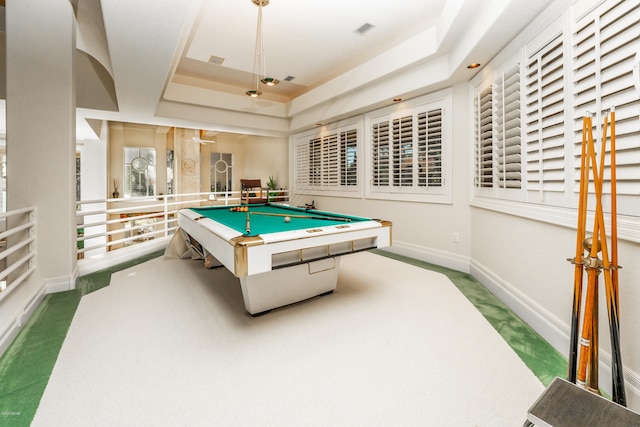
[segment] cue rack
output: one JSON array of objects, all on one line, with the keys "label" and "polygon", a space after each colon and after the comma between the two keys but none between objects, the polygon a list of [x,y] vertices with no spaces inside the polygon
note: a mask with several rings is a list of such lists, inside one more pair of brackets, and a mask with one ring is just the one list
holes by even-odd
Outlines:
[{"label": "cue rack", "polygon": [[[574,277],[574,290],[567,380],[582,386],[596,394],[600,394],[598,383],[598,279],[603,275],[611,345],[612,401],[626,407],[626,401],[620,343],[618,271],[617,232],[615,130],[615,111],[612,107],[604,119],[600,152],[596,154],[591,113],[583,118],[578,216],[575,257],[568,259],[575,266]],[[610,180],[611,205],[610,234],[607,235],[602,197],[607,143],[607,135],[609,128]],[[594,196],[591,200],[595,202],[592,236],[586,236],[587,222],[587,209],[590,187],[594,192]],[[585,308],[580,326],[581,305],[584,300]],[[587,282],[586,290],[583,296],[583,280],[586,275]]]}]

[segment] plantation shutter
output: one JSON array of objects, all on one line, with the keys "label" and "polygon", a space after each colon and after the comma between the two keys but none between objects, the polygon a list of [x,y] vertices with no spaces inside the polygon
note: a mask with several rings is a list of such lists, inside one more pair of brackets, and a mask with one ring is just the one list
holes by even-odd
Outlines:
[{"label": "plantation shutter", "polygon": [[308,142],[304,141],[303,143],[298,143],[296,146],[296,185],[301,188],[308,188],[310,184],[310,175],[309,171],[311,170],[310,163],[311,156],[310,155],[310,146]]},{"label": "plantation shutter", "polygon": [[522,175],[521,154],[521,127],[520,94],[520,73],[518,64],[506,72],[501,74],[499,78],[494,84],[494,103],[495,125],[494,135],[496,167],[496,181],[500,188],[520,188]]},{"label": "plantation shutter", "polygon": [[337,186],[339,182],[338,151],[339,153],[338,140],[336,133],[322,138],[322,155],[323,159],[322,164],[322,185],[331,187],[333,186]]},{"label": "plantation shutter", "polygon": [[475,101],[475,111],[476,115],[475,122],[476,148],[475,156],[476,162],[476,186],[488,188],[493,187],[493,163],[492,108],[492,87],[488,86],[478,91]]},{"label": "plantation shutter", "polygon": [[389,186],[390,182],[390,178],[389,174],[390,170],[390,144],[389,121],[383,121],[381,122],[372,124],[372,185],[378,187]]},{"label": "plantation shutter", "polygon": [[354,129],[353,129],[340,133],[340,176],[341,180],[340,184],[343,186],[354,186],[358,184],[357,177],[357,131]]},{"label": "plantation shutter", "polygon": [[[596,113],[593,122],[598,129],[610,108],[615,108],[616,128],[617,190],[619,195],[636,195],[640,194],[640,134],[638,123],[638,93],[634,86],[632,71],[634,57],[640,46],[640,2],[636,0],[612,0],[603,3],[595,9],[577,20],[573,37],[574,55],[573,84],[575,88],[573,125],[574,129],[574,172],[575,192],[578,189],[583,116],[588,113]],[[603,190],[606,194],[610,192],[610,177],[609,156],[607,156]],[[603,133],[594,129],[594,137],[599,142]]]},{"label": "plantation shutter", "polygon": [[426,112],[419,113],[417,117],[418,137],[417,149],[418,173],[418,185],[422,187],[439,187],[443,185],[442,172],[442,129],[443,109],[437,109]]},{"label": "plantation shutter", "polygon": [[559,35],[538,51],[528,57],[526,68],[526,111],[525,115],[526,127],[527,190],[539,192],[541,202],[544,198],[544,192],[561,192],[565,191],[564,130],[564,100],[565,102],[563,43],[562,35]]},{"label": "plantation shutter", "polygon": [[413,186],[413,116],[406,116],[404,117],[393,119],[393,186]]},{"label": "plantation shutter", "polygon": [[322,147],[321,138],[314,138],[310,140],[309,156],[310,172],[310,184],[313,186],[320,186],[322,182]]}]

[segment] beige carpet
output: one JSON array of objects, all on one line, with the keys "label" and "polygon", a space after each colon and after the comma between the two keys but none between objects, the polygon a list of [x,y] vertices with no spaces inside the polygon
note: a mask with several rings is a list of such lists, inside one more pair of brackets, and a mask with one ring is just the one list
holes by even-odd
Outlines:
[{"label": "beige carpet", "polygon": [[510,348],[445,276],[370,253],[359,253],[343,257],[337,289],[332,295],[316,298],[254,318],[245,312],[238,281],[222,268],[207,271],[199,260],[159,258],[114,274],[110,286],[82,298],[32,425],[38,426],[520,426],[543,387]]}]

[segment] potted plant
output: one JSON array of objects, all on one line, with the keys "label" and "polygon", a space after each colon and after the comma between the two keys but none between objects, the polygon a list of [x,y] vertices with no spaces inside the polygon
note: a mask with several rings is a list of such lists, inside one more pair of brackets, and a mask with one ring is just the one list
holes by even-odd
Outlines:
[{"label": "potted plant", "polygon": [[113,198],[119,198],[119,190],[118,192],[119,186],[119,180],[117,179],[113,179],[113,185],[114,191],[112,194]]},{"label": "potted plant", "polygon": [[270,175],[266,184],[269,190],[268,195],[270,200],[271,199],[275,197],[278,197],[279,194],[275,191],[278,187],[277,180],[277,178]]}]

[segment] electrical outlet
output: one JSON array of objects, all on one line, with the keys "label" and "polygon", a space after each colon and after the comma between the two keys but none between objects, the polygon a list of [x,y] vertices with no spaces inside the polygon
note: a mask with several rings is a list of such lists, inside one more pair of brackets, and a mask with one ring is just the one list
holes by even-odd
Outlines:
[{"label": "electrical outlet", "polygon": [[458,243],[460,242],[460,238],[459,233],[455,232],[453,234],[453,241],[454,243]]}]

